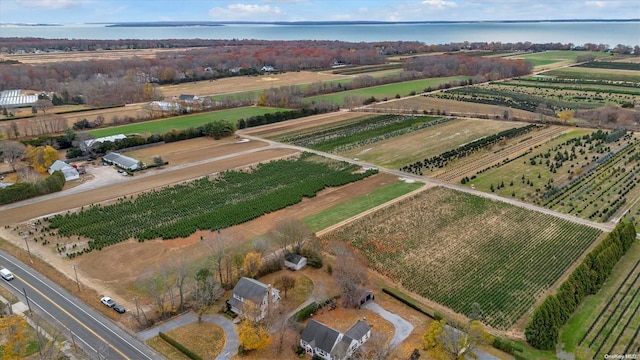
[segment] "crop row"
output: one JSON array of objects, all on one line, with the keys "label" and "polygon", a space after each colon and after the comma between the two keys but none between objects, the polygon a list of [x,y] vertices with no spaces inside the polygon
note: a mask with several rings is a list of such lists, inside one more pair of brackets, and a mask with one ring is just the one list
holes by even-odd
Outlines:
[{"label": "crop row", "polygon": [[508,129],[492,135],[481,138],[460,146],[454,149],[446,151],[438,155],[404,166],[399,170],[422,175],[423,169],[444,168],[451,161],[468,156],[477,151],[486,147],[507,139],[515,138],[543,126],[531,124],[523,127]]},{"label": "crop row", "polygon": [[348,241],[364,255],[375,270],[397,281],[409,290],[448,307],[461,314],[468,314],[474,301],[480,305],[485,323],[500,329],[507,329],[534,304],[537,296],[543,294],[599,235],[599,230],[490,200],[439,188],[435,188],[357,221],[333,234],[339,240]]},{"label": "crop row", "polygon": [[48,218],[50,229],[57,229],[61,236],[76,235],[91,239],[83,252],[94,250],[132,238],[142,241],[156,238],[169,239],[188,236],[198,230],[213,230],[235,225],[300,202],[303,197],[314,197],[317,192],[327,187],[341,186],[372,175],[376,171],[356,172],[358,166],[336,161],[315,161],[311,154],[303,154],[298,160],[279,160],[258,165],[250,171],[228,171],[221,173],[217,179],[202,178],[194,181],[144,193],[133,199],[120,199],[113,205],[94,205],[76,212],[70,212]]},{"label": "crop row", "polygon": [[627,81],[599,80],[595,79],[584,79],[562,78],[558,77],[538,76],[532,76],[530,77],[519,78],[519,81],[523,81],[535,83],[547,83],[570,84],[599,85],[602,85],[616,87],[633,87],[640,88],[640,83],[637,82]]},{"label": "crop row", "polygon": [[393,115],[383,115],[347,123],[317,131],[283,136],[277,139],[277,140],[301,146],[323,151],[337,152],[390,138],[401,135],[445,122],[450,121],[450,118],[438,118],[421,116]]}]

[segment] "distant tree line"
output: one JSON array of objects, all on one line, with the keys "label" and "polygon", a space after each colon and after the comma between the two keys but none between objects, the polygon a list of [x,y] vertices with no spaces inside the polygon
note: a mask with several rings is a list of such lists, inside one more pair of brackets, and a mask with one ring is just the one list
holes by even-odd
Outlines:
[{"label": "distant tree line", "polygon": [[574,311],[587,296],[597,293],[609,276],[613,268],[634,242],[636,238],[636,231],[633,223],[626,221],[619,223],[607,237],[587,255],[582,262],[560,286],[555,294],[548,296],[535,310],[525,330],[525,335],[528,342],[537,349],[550,350],[554,348],[558,340],[559,330],[568,320]]},{"label": "distant tree line", "polygon": [[419,72],[425,77],[464,76],[462,75],[480,77],[480,81],[494,80],[525,75],[530,73],[533,67],[532,64],[522,59],[508,60],[510,59],[474,57],[459,55],[443,55],[439,56],[425,56],[408,59],[405,63],[405,70]]}]

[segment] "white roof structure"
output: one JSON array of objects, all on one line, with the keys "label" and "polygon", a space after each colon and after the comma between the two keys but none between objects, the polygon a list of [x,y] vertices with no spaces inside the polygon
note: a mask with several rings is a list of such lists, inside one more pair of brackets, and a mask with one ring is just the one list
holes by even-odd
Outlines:
[{"label": "white roof structure", "polygon": [[38,95],[23,95],[21,90],[6,90],[1,92],[0,93],[0,106],[5,107],[19,107],[30,106],[34,104],[38,101]]},{"label": "white roof structure", "polygon": [[86,140],[85,143],[86,147],[89,148],[95,144],[109,141],[110,142],[114,142],[117,140],[126,139],[127,137],[123,134],[118,134],[116,135],[108,136],[94,139]]},{"label": "white roof structure", "polygon": [[48,169],[49,174],[53,174],[53,172],[58,171],[62,171],[65,177],[66,181],[76,180],[80,178],[78,171],[72,166],[60,160],[56,160]]},{"label": "white roof structure", "polygon": [[114,152],[111,152],[103,156],[103,161],[113,164],[125,169],[132,170],[136,170],[138,167],[139,161],[133,158],[122,155]]}]

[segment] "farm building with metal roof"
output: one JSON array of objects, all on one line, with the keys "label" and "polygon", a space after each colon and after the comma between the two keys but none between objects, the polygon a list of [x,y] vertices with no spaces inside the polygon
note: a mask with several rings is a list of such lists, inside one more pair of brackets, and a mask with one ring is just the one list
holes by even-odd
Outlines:
[{"label": "farm building with metal roof", "polygon": [[115,165],[121,168],[129,170],[137,170],[139,167],[139,161],[133,158],[125,156],[115,152],[110,152],[103,156],[103,161],[109,164]]}]

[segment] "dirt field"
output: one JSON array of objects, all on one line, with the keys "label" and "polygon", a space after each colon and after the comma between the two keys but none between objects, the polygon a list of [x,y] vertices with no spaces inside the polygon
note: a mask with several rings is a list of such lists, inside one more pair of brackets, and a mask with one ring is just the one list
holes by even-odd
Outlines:
[{"label": "dirt field", "polygon": [[[63,191],[48,199],[38,198],[17,205],[0,207],[0,224],[5,225],[15,225],[42,216],[105,201],[213,173],[271,159],[292,155],[294,151],[267,147],[265,143],[254,141],[236,144],[236,138],[217,141],[206,138],[200,138],[141,149],[127,154],[143,159],[159,155],[170,164],[167,169],[148,170],[148,175],[137,175],[133,177],[121,177],[114,169],[96,164],[87,166],[88,173],[96,178],[70,188],[66,197]],[[203,232],[199,232],[188,238],[166,241],[157,240],[140,243],[133,241],[119,244],[75,259],[81,283],[89,285],[99,293],[108,294],[122,298],[121,302],[130,307],[133,296],[130,285],[143,274],[163,264],[169,264],[178,254],[194,261],[201,258],[209,253],[208,241],[200,241],[201,236],[208,239],[216,236]],[[263,235],[276,226],[278,222],[292,217],[303,218],[397,180],[392,175],[378,174],[362,181],[339,188],[331,188],[323,191],[313,198],[304,200],[296,205],[261,217],[253,221],[224,230],[222,234],[227,247],[241,246],[251,239]],[[68,277],[72,277],[70,261],[56,254],[53,248],[33,243],[30,250],[64,273]],[[17,234],[3,227],[0,231],[0,236],[22,247],[23,241]],[[224,157],[234,153],[239,155],[217,161],[207,161],[213,157]]]},{"label": "dirt field", "polygon": [[317,126],[321,126],[365,116],[373,116],[369,113],[340,111],[332,113],[316,115],[307,117],[293,121],[288,121],[261,126],[254,128],[243,129],[236,132],[237,135],[243,135],[243,134],[261,137],[272,137],[289,132],[293,132]]},{"label": "dirt field", "polygon": [[25,64],[43,64],[59,62],[80,61],[87,61],[96,59],[107,60],[116,60],[133,57],[146,58],[155,58],[158,54],[179,53],[189,52],[190,48],[176,48],[174,49],[140,49],[118,50],[94,51],[80,51],[52,53],[43,53],[35,54],[31,53],[25,54],[4,54],[0,55],[0,60],[16,60]]},{"label": "dirt field", "polygon": [[352,76],[338,75],[332,74],[329,72],[319,72],[301,71],[299,72],[291,72],[276,74],[269,74],[257,76],[249,76],[226,78],[215,80],[186,83],[175,85],[164,85],[159,87],[163,96],[167,97],[178,96],[181,94],[193,94],[201,96],[233,93],[291,85],[296,85],[348,78]]}]

